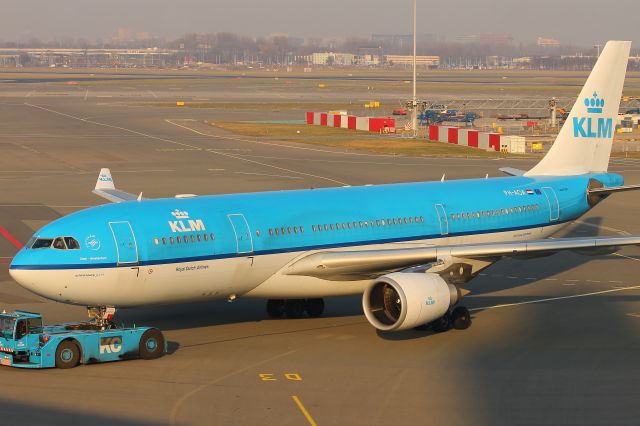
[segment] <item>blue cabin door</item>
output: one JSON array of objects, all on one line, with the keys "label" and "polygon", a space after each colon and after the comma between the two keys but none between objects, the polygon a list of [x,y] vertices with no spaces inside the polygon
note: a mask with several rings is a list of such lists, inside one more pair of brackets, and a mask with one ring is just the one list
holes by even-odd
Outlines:
[{"label": "blue cabin door", "polygon": [[440,227],[440,231],[441,235],[448,235],[449,231],[448,220],[445,208],[442,204],[435,204],[435,208],[438,218]]},{"label": "blue cabin door", "polygon": [[251,231],[247,221],[243,214],[229,214],[228,217],[232,225],[236,240],[238,254],[251,253],[253,252],[253,245]]},{"label": "blue cabin door", "polygon": [[123,221],[121,222],[109,222],[109,225],[113,234],[117,252],[118,264],[120,265],[125,264],[129,265],[138,263],[138,254],[137,245],[133,231],[129,222],[127,221]]},{"label": "blue cabin door", "polygon": [[550,215],[550,222],[558,221],[559,217],[559,204],[558,199],[554,190],[550,187],[543,187],[541,188],[548,202]]}]

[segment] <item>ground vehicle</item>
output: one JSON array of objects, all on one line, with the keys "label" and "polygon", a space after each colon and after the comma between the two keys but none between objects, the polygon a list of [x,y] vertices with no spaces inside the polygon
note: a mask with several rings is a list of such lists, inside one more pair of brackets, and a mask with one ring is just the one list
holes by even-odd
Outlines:
[{"label": "ground vehicle", "polygon": [[43,325],[41,314],[22,311],[0,314],[0,365],[24,368],[72,368],[81,363],[96,363],[136,358],[151,359],[160,357],[165,351],[165,342],[162,334],[158,329],[146,327],[126,328],[115,328],[111,326],[101,326],[96,322],[73,323],[54,325]]},{"label": "ground vehicle", "polygon": [[395,108],[393,111],[393,115],[407,115],[407,113],[408,113],[406,108]]}]

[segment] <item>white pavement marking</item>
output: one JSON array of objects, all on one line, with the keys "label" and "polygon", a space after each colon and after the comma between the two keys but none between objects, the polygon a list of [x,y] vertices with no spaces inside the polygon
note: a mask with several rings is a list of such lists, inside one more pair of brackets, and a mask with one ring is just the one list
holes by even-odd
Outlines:
[{"label": "white pavement marking", "polygon": [[148,92],[155,98],[159,98],[158,97],[153,91],[149,90]]},{"label": "white pavement marking", "polygon": [[485,307],[481,307],[469,309],[471,311],[476,311],[493,309],[500,308],[511,307],[523,305],[533,304],[579,298],[599,295],[623,291],[640,289],[640,285],[637,286],[623,287],[600,291],[580,294],[573,295],[539,299],[527,301],[504,304],[494,305]]},{"label": "white pavement marking", "polygon": [[613,255],[624,258],[636,261],[640,261],[640,259],[623,255],[617,253],[613,253]]},{"label": "white pavement marking", "polygon": [[[234,155],[217,151],[213,149],[204,149],[200,147],[156,136],[151,135],[126,128],[90,120],[86,120],[79,117],[36,105],[25,103],[25,105],[43,110],[73,119],[100,126],[112,128],[139,135],[144,137],[194,149],[201,150],[214,154],[231,158],[238,160],[272,168],[283,171],[329,181],[343,186],[348,184],[338,180],[327,177],[302,172],[244,158]],[[178,126],[187,128],[185,126]]]},{"label": "white pavement marking", "polygon": [[88,88],[85,92],[84,99],[86,101],[88,97],[88,93],[89,91]]},{"label": "white pavement marking", "polygon": [[615,228],[609,227],[602,225],[597,225],[577,220],[574,223],[598,229],[602,229],[610,231],[615,232],[621,235],[627,235],[627,236],[631,235],[629,232]]},{"label": "white pavement marking", "polygon": [[296,177],[284,175],[266,174],[262,173],[244,172],[237,172],[236,170],[235,174],[252,175],[262,176],[273,177],[283,178],[292,179],[303,179],[300,177]]}]

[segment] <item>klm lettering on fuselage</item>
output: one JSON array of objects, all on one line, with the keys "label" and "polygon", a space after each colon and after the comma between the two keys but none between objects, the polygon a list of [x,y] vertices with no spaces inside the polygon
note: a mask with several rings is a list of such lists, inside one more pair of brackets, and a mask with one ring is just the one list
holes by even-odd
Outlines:
[{"label": "klm lettering on fuselage", "polygon": [[201,219],[190,219],[188,212],[176,209],[171,213],[177,220],[172,221],[168,221],[171,231],[175,233],[189,232],[202,231],[206,231],[206,227]]},{"label": "klm lettering on fuselage", "polygon": [[[574,138],[611,138],[613,133],[613,122],[612,118],[605,118],[599,117],[596,122],[593,117],[573,117],[573,122]],[[585,98],[584,103],[587,109],[587,113],[592,114],[601,114],[606,101],[602,98],[598,98],[597,92],[595,92],[591,98]]]}]

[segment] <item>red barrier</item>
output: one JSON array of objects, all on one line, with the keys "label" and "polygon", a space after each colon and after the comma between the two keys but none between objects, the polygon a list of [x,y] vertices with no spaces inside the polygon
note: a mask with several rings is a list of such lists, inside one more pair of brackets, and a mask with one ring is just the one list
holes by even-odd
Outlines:
[{"label": "red barrier", "polygon": [[327,126],[328,120],[328,114],[326,113],[321,113],[320,124],[320,125],[325,126]]},{"label": "red barrier", "polygon": [[489,135],[489,148],[493,148],[496,151],[500,151],[500,139],[501,135],[496,133],[493,133]]},{"label": "red barrier", "polygon": [[348,129],[356,130],[356,116],[348,116]]},{"label": "red barrier", "polygon": [[429,125],[428,132],[429,137],[428,135],[430,141],[438,141],[438,131],[439,133],[438,126],[436,125]]},{"label": "red barrier", "polygon": [[478,147],[478,139],[479,131],[469,130],[468,133],[468,146],[471,147]]},{"label": "red barrier", "polygon": [[341,115],[333,115],[333,127],[341,127]]},{"label": "red barrier", "polygon": [[307,112],[306,115],[306,123],[312,125],[314,121],[314,112]]},{"label": "red barrier", "polygon": [[448,142],[454,144],[458,144],[458,128],[456,127],[452,127],[448,129]]}]

